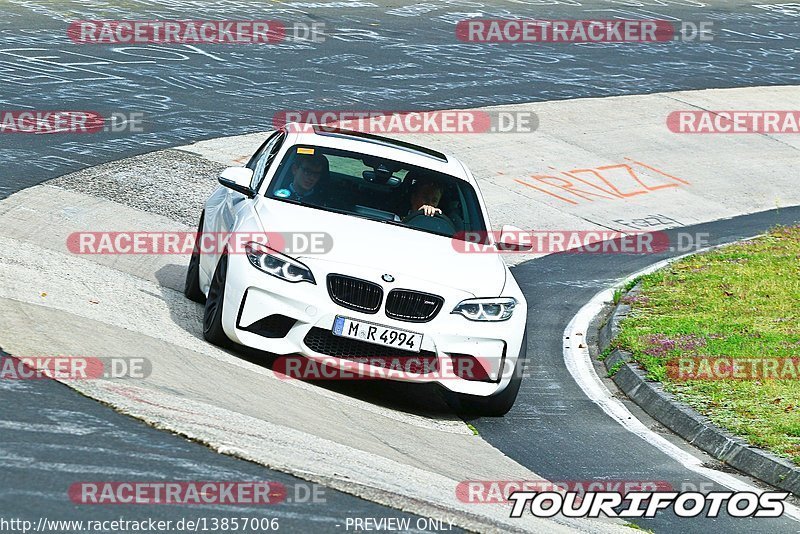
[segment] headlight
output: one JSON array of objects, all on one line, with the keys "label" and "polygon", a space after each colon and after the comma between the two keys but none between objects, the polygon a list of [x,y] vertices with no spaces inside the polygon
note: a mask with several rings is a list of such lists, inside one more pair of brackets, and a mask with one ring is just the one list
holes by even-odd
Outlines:
[{"label": "headlight", "polygon": [[261,244],[254,242],[249,242],[245,244],[245,250],[248,260],[253,266],[266,273],[290,282],[300,282],[304,281],[316,284],[314,277],[309,268],[300,262],[290,257],[273,250]]},{"label": "headlight", "polygon": [[455,307],[451,313],[455,313],[463,315],[467,319],[475,321],[503,321],[509,319],[512,315],[515,306],[517,302],[514,298],[498,297],[500,298],[488,298],[468,299],[461,302]]}]

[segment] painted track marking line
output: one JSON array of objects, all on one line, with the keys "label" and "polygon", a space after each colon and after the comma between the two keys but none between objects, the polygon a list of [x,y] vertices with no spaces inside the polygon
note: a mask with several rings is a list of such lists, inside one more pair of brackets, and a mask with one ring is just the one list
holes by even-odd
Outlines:
[{"label": "painted track marking line", "polygon": [[[648,428],[637,418],[633,415],[619,399],[615,398],[596,373],[592,364],[587,342],[584,348],[578,348],[579,343],[575,342],[577,333],[585,338],[591,321],[602,309],[605,303],[613,298],[614,289],[624,286],[629,281],[662,268],[688,255],[687,254],[656,263],[627,277],[616,286],[604,290],[596,294],[587,304],[583,306],[566,327],[563,334],[563,355],[566,366],[573,378],[586,395],[609,416],[630,432],[638,436],[690,470],[723,486],[735,491],[747,491],[760,494],[764,491],[729,474],[705,467],[700,459],[693,454],[684,450]],[[792,504],[784,503],[786,516],[800,523],[800,509]],[[710,247],[691,254],[699,253],[718,247]]]}]

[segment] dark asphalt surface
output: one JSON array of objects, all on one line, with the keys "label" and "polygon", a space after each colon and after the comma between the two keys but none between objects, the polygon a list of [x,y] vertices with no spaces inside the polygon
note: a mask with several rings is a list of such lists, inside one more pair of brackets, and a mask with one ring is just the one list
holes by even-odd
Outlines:
[{"label": "dark asphalt surface", "polygon": [[[116,112],[145,113],[143,133],[54,134],[50,135],[6,134],[0,141],[0,197],[53,177],[94,164],[208,138],[270,129],[274,113],[287,110],[421,110],[707,88],[794,84],[800,79],[797,69],[800,35],[797,5],[771,6],[764,2],[669,0],[492,0],[453,0],[406,5],[393,1],[279,2],[231,0],[218,2],[139,0],[135,2],[81,2],[77,0],[10,0],[0,5],[0,110],[93,110],[107,115]],[[188,19],[224,20],[275,19],[288,23],[324,23],[328,36],[323,43],[287,43],[276,45],[173,45],[121,46],[72,44],[65,30],[71,21],[86,19]],[[468,17],[568,19],[644,18],[713,23],[716,38],[711,42],[571,44],[482,44],[459,42],[455,37],[455,23]]]},{"label": "dark asphalt surface", "polygon": [[[556,254],[521,264],[511,270],[528,300],[529,349],[528,354],[529,375],[523,382],[517,402],[505,418],[479,419],[471,422],[486,440],[506,454],[549,480],[568,481],[622,480],[633,481],[663,481],[678,489],[705,488],[709,481],[690,471],[654,447],[616,423],[585,395],[564,366],[562,335],[565,327],[574,316],[595,294],[616,281],[668,257],[680,254],[666,252],[646,255],[598,254]],[[798,532],[800,524],[790,520],[743,519],[726,517],[685,519],[664,512],[651,520],[634,520],[637,524],[657,532]],[[761,233],[777,224],[790,224],[800,222],[800,208],[787,208],[667,231],[673,244],[677,232],[707,233],[710,245],[726,243]],[[725,488],[714,486],[714,490],[725,491]]]},{"label": "dark asphalt surface", "polygon": [[[527,2],[463,0],[416,4],[348,1],[330,3],[237,1],[180,3],[167,0],[92,3],[69,0],[8,0],[0,6],[0,110],[65,109],[146,113],[145,132],[137,134],[45,135],[0,134],[0,198],[53,177],[110,160],[208,138],[270,129],[273,114],[283,110],[419,110],[720,87],[796,84],[800,34],[796,4],[676,0],[531,0]],[[72,482],[90,479],[270,479],[292,487],[304,482],[219,454],[129,419],[50,381],[19,383],[0,382],[0,518],[48,516],[53,519],[147,517],[233,516],[231,509],[156,507],[78,507],[67,500],[65,490]],[[700,483],[695,475],[612,422],[585,397],[563,366],[560,336],[571,316],[602,286],[661,257],[559,255],[516,267],[515,274],[529,297],[531,328],[543,336],[531,336],[531,358],[537,378],[525,381],[517,407],[505,418],[474,420],[482,436],[505,453],[544,476],[558,480],[626,479]],[[266,46],[77,46],[66,38],[66,25],[76,19],[278,19],[290,22],[325,22],[331,35],[325,43]],[[658,18],[713,22],[718,33],[712,43],[569,45],[478,45],[455,41],[455,21],[474,16],[485,18]],[[287,503],[268,510],[235,510],[248,517],[280,517],[282,530],[336,531],[344,516],[406,517],[398,512],[326,489],[324,504]],[[642,524],[659,532],[739,531],[794,532],[797,524],[783,521],[680,520],[665,514]],[[705,225],[719,243],[762,231],[775,222],[800,219],[795,209],[763,214]],[[352,392],[392,406],[382,392]]]},{"label": "dark asphalt surface", "polygon": [[[43,518],[50,521],[100,520],[171,520],[176,527],[179,520],[204,521],[210,532],[224,530],[212,528],[214,520],[237,518],[241,521],[266,521],[277,518],[280,532],[353,532],[353,523],[348,530],[347,518],[395,518],[409,521],[414,532],[433,532],[425,527],[427,519],[389,508],[244,461],[216,453],[203,446],[167,432],[158,430],[81,395],[64,385],[51,380],[0,380],[0,533],[14,532],[2,520],[25,519],[36,525]],[[141,482],[166,481],[228,481],[232,482],[265,481],[281,483],[286,487],[286,501],[270,505],[108,505],[74,504],[68,496],[69,487],[80,482]],[[81,532],[76,528],[57,528],[53,524],[44,532]],[[238,532],[266,532],[270,530],[246,528]],[[452,532],[462,532],[454,526]]]}]

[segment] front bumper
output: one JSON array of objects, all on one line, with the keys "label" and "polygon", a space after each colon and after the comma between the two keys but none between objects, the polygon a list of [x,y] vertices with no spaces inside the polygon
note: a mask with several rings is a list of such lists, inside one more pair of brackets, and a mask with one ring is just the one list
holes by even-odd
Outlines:
[{"label": "front bumper", "polygon": [[[444,287],[433,287],[427,282],[404,279],[401,286],[444,296],[445,303],[438,315],[428,322],[420,323],[395,320],[384,313],[385,297],[377,313],[368,314],[343,307],[333,302],[328,294],[325,279],[329,272],[344,274],[378,283],[384,288],[384,294],[398,284],[382,283],[379,274],[355,266],[324,262],[328,272],[315,265],[313,269],[317,284],[287,282],[256,270],[243,255],[231,255],[223,311],[223,326],[227,335],[239,344],[280,355],[299,355],[327,365],[335,364],[346,374],[422,383],[437,383],[453,392],[481,396],[497,394],[505,388],[513,374],[521,348],[526,322],[526,303],[521,293],[505,295],[517,298],[519,304],[510,320],[499,322],[475,322],[450,312],[458,302],[474,295]],[[423,334],[421,353],[402,351],[380,345],[333,336],[331,332],[336,315]],[[422,368],[401,365],[403,372],[392,372],[386,368],[387,363],[398,370],[397,360],[392,360],[391,353],[410,359],[424,358],[433,360],[436,364]],[[473,379],[463,378],[464,374],[456,372],[471,356],[482,371],[477,379],[474,372],[466,374]]]}]

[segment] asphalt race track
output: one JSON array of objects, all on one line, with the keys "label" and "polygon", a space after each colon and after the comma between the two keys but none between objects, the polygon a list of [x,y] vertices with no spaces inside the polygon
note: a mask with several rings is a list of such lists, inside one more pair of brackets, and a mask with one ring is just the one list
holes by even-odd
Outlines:
[{"label": "asphalt race track", "polygon": [[[297,2],[169,2],[146,0],[133,3],[93,2],[91,8],[76,0],[11,0],[4,4],[0,27],[0,73],[4,78],[0,102],[4,109],[77,109],[104,112],[142,112],[146,120],[143,133],[41,136],[9,135],[0,147],[0,196],[86,166],[207,138],[268,130],[275,113],[286,110],[413,110],[460,108],[498,104],[708,88],[796,84],[797,7],[720,1],[648,0],[637,2],[618,0],[449,1],[411,5],[381,1]],[[136,46],[73,45],[65,35],[68,22],[84,19],[190,19],[276,19],[303,23],[322,22],[331,34],[323,44],[289,43],[258,48],[238,45],[186,46]],[[675,42],[637,45],[614,43],[568,46],[557,44],[471,44],[455,40],[454,23],[467,17],[500,18],[512,16],[523,18],[641,18],[713,22],[721,37],[713,42]]]},{"label": "asphalt race track", "polygon": [[[103,521],[123,518],[140,521],[149,518],[175,522],[203,518],[246,518],[260,521],[278,518],[281,532],[342,532],[347,517],[389,517],[408,520],[413,527],[422,518],[384,507],[369,501],[309,483],[288,475],[255,464],[218,454],[200,445],[155,429],[82,396],[63,385],[51,380],[13,382],[3,380],[0,399],[3,408],[0,464],[3,470],[0,498],[4,518],[10,516],[38,523],[40,517],[54,521],[87,518]],[[80,506],[63,497],[70,484],[87,478],[98,479],[265,481],[281,483],[287,489],[286,501],[272,506],[222,505],[174,506],[152,505],[126,505],[94,507],[90,514],[80,511]],[[424,528],[412,528],[413,532],[426,532]]]},{"label": "asphalt race track", "polygon": [[[461,108],[713,88],[797,85],[800,11],[796,4],[678,0],[543,0],[517,1],[455,0],[406,5],[384,1],[282,2],[99,1],[9,0],[0,7],[0,110],[65,109],[144,113],[144,131],[71,135],[0,135],[0,200],[52,179],[107,162],[202,140],[270,130],[276,112],[303,109],[415,110]],[[460,531],[449,519],[469,530],[501,532],[509,528],[483,518],[427,507],[428,503],[390,502],[369,487],[324,486],[293,470],[243,460],[239,450],[220,455],[219,448],[144,423],[54,381],[0,381],[0,518],[105,519],[224,517],[280,518],[281,531],[347,532],[346,518],[387,517],[410,520],[411,532]],[[617,424],[586,396],[564,365],[564,328],[595,293],[676,252],[645,255],[554,254],[522,263],[511,269],[528,299],[528,373],[516,405],[506,417],[468,420],[482,439],[512,461],[551,481],[659,481],[676,488],[709,488],[712,482]],[[270,19],[325,23],[329,35],[324,43],[290,43],[266,46],[114,46],[74,45],[66,38],[66,24],[77,19],[153,19]],[[713,22],[721,37],[711,42],[675,42],[643,45],[471,44],[455,40],[454,22],[475,16],[565,19],[637,17]],[[288,500],[274,507],[222,506],[134,506],[82,507],[66,499],[67,488],[79,480],[267,480],[285,484]],[[461,427],[440,392],[397,384],[320,384],[308,385],[330,394],[373,405],[376,410],[426,420],[419,425]],[[775,519],[681,518],[666,512],[635,524],[657,532],[798,532],[800,516]],[[709,233],[711,246],[757,235],[775,225],[800,222],[800,208],[787,207],[682,227],[681,231]],[[729,469],[682,441],[627,401],[630,411],[656,432],[716,470],[730,474],[744,485],[765,486]],[[192,226],[197,202],[178,203],[181,213],[167,213],[131,198],[116,198],[120,205]],[[206,183],[219,166],[189,162],[189,187]],[[166,290],[180,290],[181,269],[172,269],[156,282]],[[262,355],[245,352],[233,356],[248,364],[269,368]],[[393,447],[389,424],[385,433],[369,429],[388,449]],[[235,397],[209,390],[207,381],[188,394]],[[425,523],[434,510],[446,521],[440,530]],[[88,197],[110,197],[87,181]],[[8,350],[4,337],[25,337],[0,330],[0,348]],[[308,492],[317,489],[324,497],[309,503]],[[166,196],[182,194],[179,184]],[[47,325],[30,325],[40,333]]]},{"label": "asphalt race track", "polygon": [[[530,467],[549,480],[592,480],[609,478],[609,472],[617,480],[666,481],[673,488],[695,489],[711,482],[682,466],[644,441],[609,420],[599,407],[586,398],[563,364],[563,327],[596,292],[620,279],[672,255],[666,252],[647,256],[611,254],[590,255],[569,253],[555,254],[519,265],[513,271],[529,301],[529,362],[532,378],[523,383],[519,402],[505,418],[479,419],[471,422],[489,442],[513,458]],[[657,532],[707,532],[712,522],[714,531],[795,532],[798,524],[790,520],[778,521],[746,520],[727,517],[685,519],[664,514],[639,524]],[[790,224],[800,221],[800,209],[788,209],[751,215],[680,229],[709,233],[711,246],[730,242],[756,235],[777,224]],[[674,436],[663,428],[658,432],[668,436]]]}]

